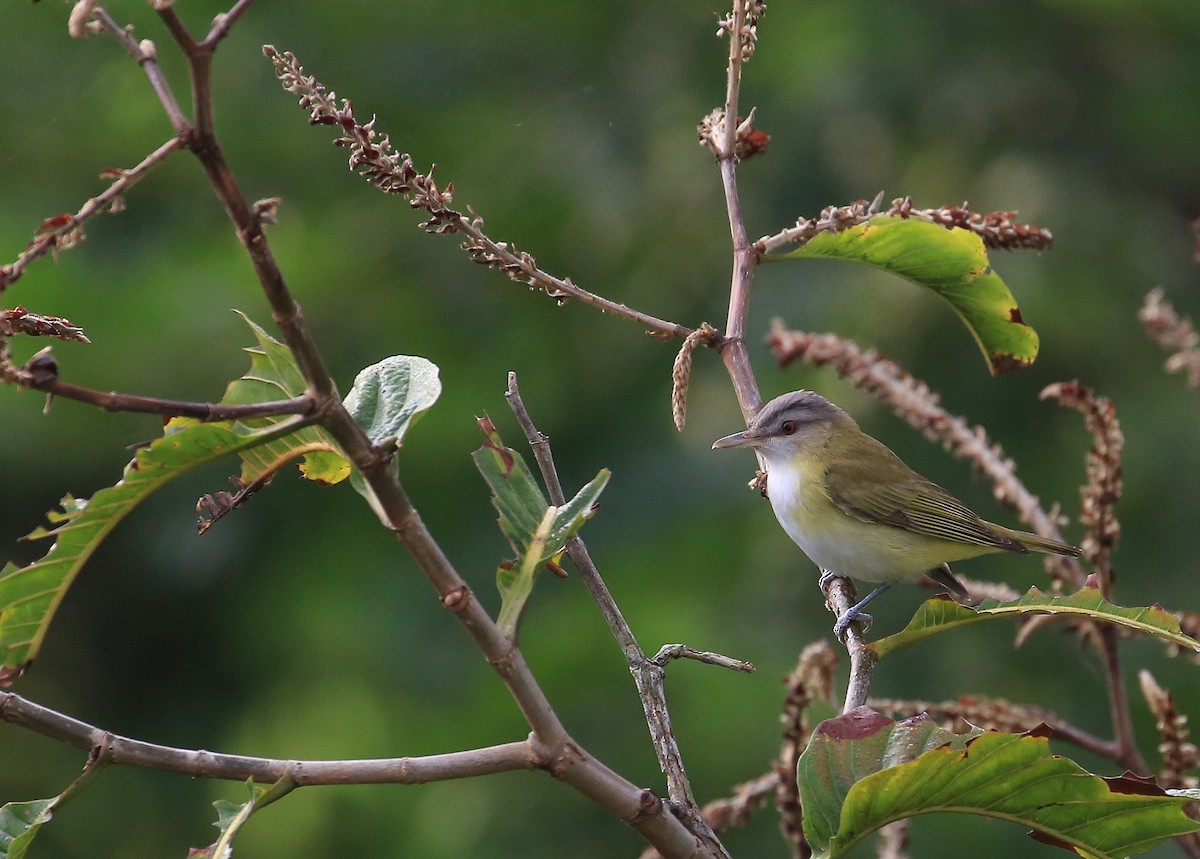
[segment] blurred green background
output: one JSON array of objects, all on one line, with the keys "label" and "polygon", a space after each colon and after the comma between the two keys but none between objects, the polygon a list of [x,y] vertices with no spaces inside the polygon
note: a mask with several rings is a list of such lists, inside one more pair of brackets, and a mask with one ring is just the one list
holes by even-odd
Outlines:
[{"label": "blurred green background", "polygon": [[[260,45],[285,48],[438,176],[487,220],[490,235],[532,252],[544,268],[601,294],[686,325],[725,322],[730,252],[723,198],[711,155],[696,146],[695,123],[723,98],[725,43],[713,39],[719,4],[465,1],[453,3],[257,3],[220,49],[215,66],[218,126],[226,154],[248,198],[284,197],[272,246],[343,391],[360,368],[396,352],[423,355],[440,365],[446,391],[400,452],[401,475],[430,528],[476,591],[494,607],[493,568],[509,552],[469,453],[481,443],[473,417],[488,411],[512,445],[520,436],[501,394],[513,369],[536,420],[550,436],[569,492],[607,465],[615,474],[584,537],[646,650],[677,640],[755,662],[752,677],[686,662],[671,667],[666,690],[695,791],[705,801],[764,771],[778,748],[782,679],[805,643],[830,633],[813,570],[746,484],[754,459],[709,451],[710,441],[741,426],[726,374],[714,354],[697,355],[687,431],[676,434],[669,413],[671,344],[575,303],[563,307],[468,262],[453,239],[422,235],[410,208],[367,187],[276,83]],[[950,308],[909,284],[845,264],[799,263],[760,270],[749,325],[751,352],[765,396],[811,386],[840,402],[914,466],[1004,523],[985,483],[829,371],[776,370],[760,338],[776,314],[798,329],[832,330],[883,351],[943,393],[946,407],[990,428],[1036,494],[1076,515],[1087,438],[1078,416],[1035,398],[1045,383],[1074,377],[1115,399],[1127,438],[1117,601],[1194,608],[1199,398],[1161,370],[1165,356],[1135,321],[1143,294],[1159,285],[1185,314],[1200,312],[1190,220],[1200,213],[1200,7],[1190,0],[1147,2],[849,2],[771,3],[743,90],[772,146],[739,172],[752,237],[851,199],[911,194],[919,207],[970,201],[975,210],[1011,209],[1056,233],[1054,250],[994,258],[1043,344],[1034,367],[994,380]],[[323,490],[287,475],[201,539],[194,531],[194,499],[224,487],[230,464],[192,473],[125,520],[84,570],[58,614],[37,665],[15,691],[113,731],[171,745],[294,758],[418,755],[511,740],[527,734],[516,707],[426,582],[347,485]],[[269,326],[270,314],[224,216],[193,160],[177,154],[130,194],[128,212],[91,221],[84,245],[34,265],[3,302],[69,318],[86,329],[93,345],[54,344],[64,378],[84,386],[213,401],[245,367],[250,334],[232,307]],[[43,218],[74,209],[102,188],[101,169],[133,166],[171,132],[141,72],[109,38],[68,39],[65,3],[6,0],[0,8],[0,257],[14,259]],[[545,775],[522,773],[432,786],[307,788],[257,816],[237,840],[240,857],[622,857],[642,849],[636,835]],[[0,390],[0,561],[29,562],[46,547],[19,542],[66,491],[84,497],[117,479],[133,444],[160,432],[155,418],[104,413],[8,388]],[[638,784],[662,788],[630,677],[577,576],[539,583],[522,631],[527,656],[568,729],[593,753]],[[1052,628],[1014,652],[1009,626],[977,626],[895,654],[875,676],[875,695],[939,700],[977,692],[1053,709],[1094,733],[1108,732],[1103,678],[1094,659]],[[243,796],[239,786],[119,768],[108,772],[38,836],[33,857],[175,857],[213,840],[211,800]],[[84,755],[27,732],[0,725],[0,802],[55,795],[79,771]],[[914,853],[924,856],[1058,855],[1011,824],[940,815],[913,822]],[[1126,643],[1128,681],[1146,664],[1192,714],[1200,708],[1195,668],[1146,641]],[[181,62],[147,3],[121,0],[110,11],[156,42],[166,74],[187,103]],[[769,809],[726,841],[736,856],[788,856]],[[1023,588],[1046,581],[1034,560],[980,559],[962,572]],[[927,593],[899,588],[876,607],[876,632],[898,630]],[[188,0],[178,10],[200,32],[223,4]],[[1148,756],[1157,742],[1151,719],[1135,697],[1136,722]],[[1085,765],[1113,775],[1112,766],[1063,747]],[[43,344],[17,341],[21,360]]]}]

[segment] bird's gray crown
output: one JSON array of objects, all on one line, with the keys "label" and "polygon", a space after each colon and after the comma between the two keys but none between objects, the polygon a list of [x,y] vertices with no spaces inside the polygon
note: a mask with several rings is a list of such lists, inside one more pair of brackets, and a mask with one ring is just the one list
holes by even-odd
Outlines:
[{"label": "bird's gray crown", "polygon": [[843,410],[822,396],[811,391],[801,390],[782,395],[768,402],[754,417],[749,429],[756,434],[768,434],[778,430],[781,423],[786,420],[793,420],[801,427],[821,422],[834,422],[850,418]]}]

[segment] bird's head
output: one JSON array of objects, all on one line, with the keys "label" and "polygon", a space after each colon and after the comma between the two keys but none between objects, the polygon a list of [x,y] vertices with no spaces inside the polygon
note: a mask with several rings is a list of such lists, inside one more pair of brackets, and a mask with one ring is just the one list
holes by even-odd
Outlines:
[{"label": "bird's head", "polygon": [[784,462],[826,444],[836,429],[845,426],[855,426],[853,419],[839,407],[814,392],[801,390],[782,395],[765,404],[753,418],[745,431],[726,436],[713,443],[713,449],[753,448],[758,450],[767,462]]}]

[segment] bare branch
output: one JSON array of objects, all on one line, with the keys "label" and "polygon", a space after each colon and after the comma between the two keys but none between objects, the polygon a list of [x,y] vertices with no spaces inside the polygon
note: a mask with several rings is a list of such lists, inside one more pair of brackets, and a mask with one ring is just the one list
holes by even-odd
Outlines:
[{"label": "bare branch", "polygon": [[662,646],[656,655],[649,660],[660,667],[665,667],[667,663],[675,659],[689,659],[745,673],[753,673],[755,669],[752,663],[709,651],[701,651],[683,644],[668,644]]},{"label": "bare branch", "polygon": [[[715,856],[728,856],[699,810],[686,774],[671,722],[663,685],[664,673],[662,666],[647,658],[619,607],[601,576],[582,538],[575,534],[566,544],[567,552],[601,612],[625,658],[641,701],[659,765],[666,778],[669,797],[689,827]],[[521,397],[516,374],[510,371],[505,396],[534,453],[553,505],[561,506],[566,500],[554,462],[548,437],[537,429]]]},{"label": "bare branch", "polygon": [[538,756],[528,740],[465,751],[426,756],[379,759],[301,761],[260,758],[164,746],[124,737],[37,704],[14,693],[0,692],[0,719],[86,751],[99,748],[106,762],[175,772],[198,777],[271,783],[288,775],[298,786],[344,784],[416,784],[518,770],[548,769],[551,762]]},{"label": "bare branch", "polygon": [[87,403],[109,412],[127,412],[190,417],[208,422],[294,414],[311,416],[316,410],[316,402],[311,396],[305,395],[285,400],[246,404],[228,404],[179,401],[96,390],[61,381],[57,374],[57,364],[47,350],[43,350],[18,370],[14,383],[55,396]]},{"label": "bare branch", "polygon": [[19,279],[28,265],[34,260],[58,249],[71,247],[84,237],[80,226],[94,215],[105,210],[118,211],[125,192],[143,178],[149,170],[183,145],[180,137],[173,137],[147,156],[136,167],[126,170],[110,170],[101,175],[107,178],[117,177],[105,191],[86,201],[76,213],[46,220],[33,239],[15,261],[0,268],[0,292]]},{"label": "bare branch", "polygon": [[[856,620],[847,626],[844,642],[851,662],[843,713],[848,713],[866,703],[872,677],[878,659],[866,645],[863,638],[863,620]],[[849,579],[822,571],[820,586],[825,596],[828,609],[836,617],[841,617],[856,603],[856,592],[853,582]],[[860,619],[867,616],[860,614]]]}]

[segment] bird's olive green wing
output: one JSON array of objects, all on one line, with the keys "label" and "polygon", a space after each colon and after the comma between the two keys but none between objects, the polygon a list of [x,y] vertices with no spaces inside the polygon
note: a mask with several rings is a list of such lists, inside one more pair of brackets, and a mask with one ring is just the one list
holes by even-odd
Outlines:
[{"label": "bird's olive green wing", "polygon": [[997,532],[950,493],[912,471],[881,443],[887,458],[868,457],[870,464],[854,461],[830,465],[825,478],[826,489],[832,502],[846,514],[865,522],[885,524],[937,538],[1025,553],[1027,549],[1019,543]]}]

